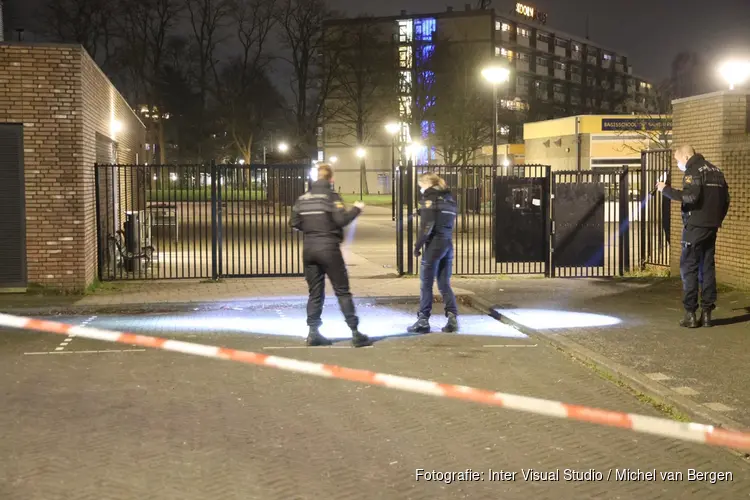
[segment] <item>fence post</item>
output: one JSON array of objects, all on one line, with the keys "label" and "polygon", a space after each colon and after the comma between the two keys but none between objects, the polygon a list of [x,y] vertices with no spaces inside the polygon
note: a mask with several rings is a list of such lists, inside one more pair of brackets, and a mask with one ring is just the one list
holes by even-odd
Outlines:
[{"label": "fence post", "polygon": [[395,177],[395,183],[394,196],[396,220],[396,262],[398,275],[403,277],[404,271],[403,229],[404,216],[403,209],[404,171],[402,165],[396,168]]},{"label": "fence post", "polygon": [[98,258],[97,267],[97,278],[101,283],[103,274],[102,270],[103,258],[102,237],[102,232],[104,232],[105,243],[108,245],[108,235],[106,230],[102,231],[101,215],[100,210],[100,177],[98,165],[97,163],[94,164],[95,176],[95,194],[96,212],[97,244],[97,254]]},{"label": "fence post", "polygon": [[647,206],[650,191],[647,187],[648,179],[647,171],[648,151],[641,151],[641,158],[640,183],[640,194],[639,198],[640,202],[639,238],[640,248],[639,260],[640,264],[640,270],[644,270],[646,266],[647,258],[646,254],[647,250]]},{"label": "fence post", "polygon": [[408,263],[407,270],[408,274],[413,275],[414,273],[414,258],[413,254],[414,238],[414,177],[413,173],[414,167],[412,160],[409,160],[406,173],[407,211],[407,252]]},{"label": "fence post", "polygon": [[544,176],[545,180],[542,194],[543,210],[543,215],[545,224],[544,239],[545,257],[546,255],[544,275],[547,278],[553,276],[552,271],[552,217],[551,204],[552,200],[551,187],[551,166],[544,166],[545,171]]},{"label": "fence post", "polygon": [[216,173],[216,168],[215,161],[211,160],[210,167],[211,165],[211,217],[212,239],[212,280],[216,281],[218,278],[217,253],[218,249],[217,240],[217,196]]},{"label": "fence post", "polygon": [[556,180],[554,172],[551,172],[551,167],[547,167],[550,170],[548,187],[549,191],[548,226],[549,239],[550,243],[548,250],[548,265],[549,269],[547,275],[552,278],[556,277],[555,266],[555,234],[556,230],[555,225],[555,212],[554,208],[555,202]]},{"label": "fence post", "polygon": [[630,272],[630,207],[629,184],[629,170],[627,165],[623,165],[623,170],[620,174],[619,185],[619,247],[619,273],[622,277],[626,272]]}]

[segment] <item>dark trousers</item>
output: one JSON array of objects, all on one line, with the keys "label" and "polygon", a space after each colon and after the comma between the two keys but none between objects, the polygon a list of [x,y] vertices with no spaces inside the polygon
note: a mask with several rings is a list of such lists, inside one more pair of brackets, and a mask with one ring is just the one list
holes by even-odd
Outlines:
[{"label": "dark trousers", "polygon": [[321,318],[325,297],[325,280],[326,274],[330,280],[347,324],[352,329],[356,329],[358,325],[358,319],[350,290],[348,275],[342,253],[338,244],[310,247],[306,246],[303,251],[304,274],[308,285],[309,297],[307,307],[307,325],[313,327],[319,327],[322,323]]},{"label": "dark trousers", "polygon": [[433,302],[433,285],[437,277],[438,288],[442,296],[446,313],[458,314],[456,299],[451,287],[450,282],[454,254],[452,240],[434,240],[427,244],[422,255],[420,277],[421,284],[420,295],[420,306],[419,315],[430,318]]},{"label": "dark trousers", "polygon": [[699,292],[701,296],[701,309],[710,311],[714,309],[717,298],[717,292],[715,262],[715,249],[717,230],[710,228],[686,228],[683,232],[682,250],[680,260],[680,270],[683,287],[683,304],[686,311],[695,312],[698,308]]}]

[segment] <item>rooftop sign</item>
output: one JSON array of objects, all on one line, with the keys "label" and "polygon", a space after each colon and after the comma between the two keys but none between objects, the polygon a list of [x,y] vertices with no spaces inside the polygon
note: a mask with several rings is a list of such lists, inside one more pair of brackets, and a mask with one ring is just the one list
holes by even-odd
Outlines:
[{"label": "rooftop sign", "polygon": [[666,117],[662,119],[658,118],[629,118],[607,119],[602,119],[602,125],[601,127],[603,131],[631,131],[644,130],[648,131],[671,130],[672,126],[672,119]]},{"label": "rooftop sign", "polygon": [[547,14],[539,11],[535,7],[521,3],[517,3],[515,12],[519,15],[538,22],[542,24],[546,24],[547,20]]}]

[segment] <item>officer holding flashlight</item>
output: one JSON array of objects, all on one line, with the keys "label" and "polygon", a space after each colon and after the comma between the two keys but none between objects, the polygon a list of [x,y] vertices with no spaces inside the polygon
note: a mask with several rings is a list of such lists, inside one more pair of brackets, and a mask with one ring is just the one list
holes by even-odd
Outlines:
[{"label": "officer holding flashlight", "polygon": [[343,228],[350,224],[361,212],[365,204],[360,201],[356,202],[351,210],[347,211],[340,196],[332,189],[333,177],[333,170],[329,164],[319,164],[317,168],[317,179],[312,185],[310,190],[299,198],[293,207],[290,225],[295,229],[304,232],[303,262],[305,278],[308,284],[309,296],[307,307],[307,321],[309,331],[306,342],[308,346],[322,346],[331,345],[331,341],[323,336],[319,331],[325,296],[325,280],[326,274],[330,280],[347,324],[352,332],[352,343],[354,347],[365,347],[373,344],[369,338],[358,331],[358,319],[349,285],[349,279],[340,246],[343,239]]}]

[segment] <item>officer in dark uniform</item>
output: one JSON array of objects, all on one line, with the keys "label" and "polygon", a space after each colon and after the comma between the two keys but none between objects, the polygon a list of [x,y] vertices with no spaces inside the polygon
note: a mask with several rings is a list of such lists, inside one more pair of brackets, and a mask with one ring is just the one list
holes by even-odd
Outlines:
[{"label": "officer in dark uniform", "polygon": [[[684,172],[683,190],[677,190],[660,181],[656,187],[669,199],[681,202],[683,224],[682,247],[680,262],[681,277],[683,284],[683,303],[686,313],[680,325],[687,328],[706,327],[712,326],[711,317],[717,298],[715,263],[715,248],[717,233],[728,211],[730,203],[729,189],[723,174],[718,168],[707,161],[690,146],[683,146],[676,149],[674,156],[680,170]],[[700,282],[702,282],[701,306],[702,312],[700,319],[696,317]]]},{"label": "officer in dark uniform", "polygon": [[433,303],[433,285],[436,277],[438,282],[438,288],[442,296],[446,315],[448,320],[442,332],[458,332],[457,316],[458,312],[456,299],[450,284],[454,251],[453,253],[452,233],[454,228],[457,210],[455,202],[444,180],[432,172],[420,176],[419,183],[422,193],[420,204],[420,236],[415,246],[414,256],[419,257],[424,249],[421,262],[420,278],[421,282],[420,297],[420,308],[418,314],[418,321],[407,329],[409,333],[430,333],[429,319]]},{"label": "officer in dark uniform", "polygon": [[343,239],[343,228],[349,224],[360,214],[364,204],[360,202],[355,203],[355,207],[347,211],[339,195],[332,189],[333,171],[328,164],[320,164],[317,168],[317,179],[312,185],[310,190],[299,198],[293,208],[290,224],[295,229],[304,232],[303,260],[305,277],[309,290],[309,297],[307,307],[307,321],[309,332],[306,342],[308,346],[331,345],[331,341],[320,334],[319,330],[325,295],[325,275],[329,277],[347,324],[352,332],[352,343],[354,347],[363,347],[373,345],[369,338],[358,331],[358,319],[350,290],[348,276],[340,245]]}]

